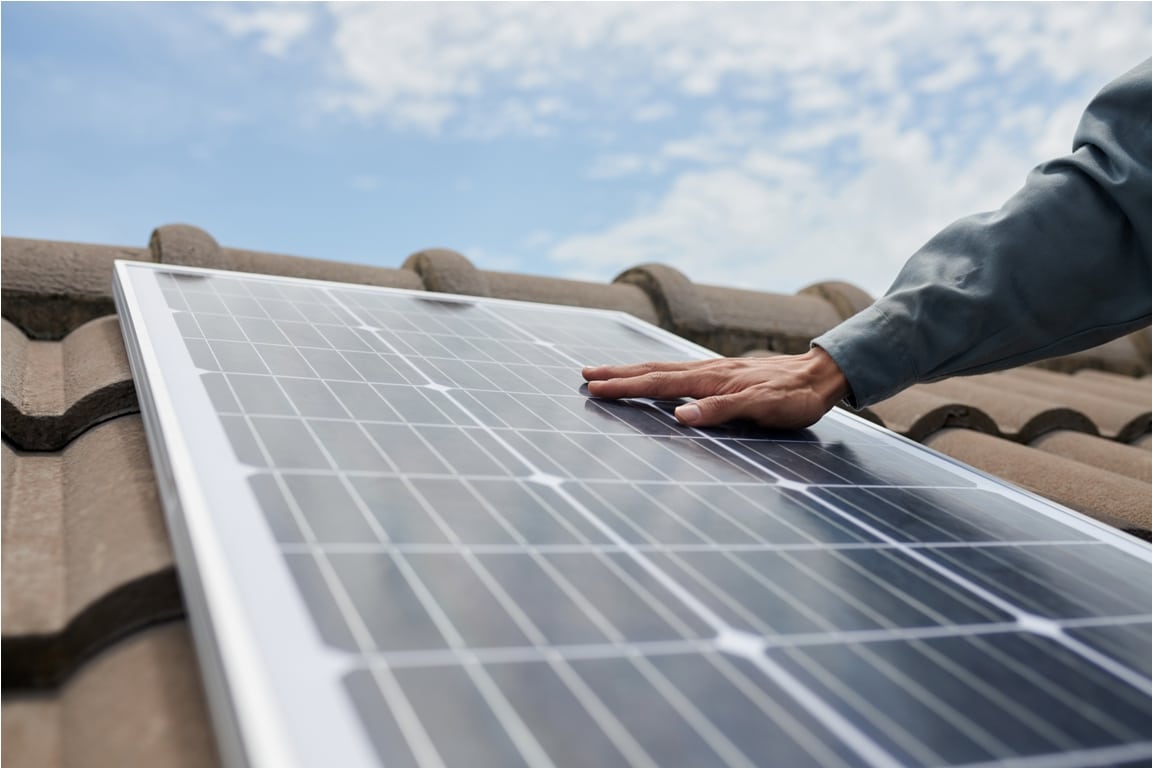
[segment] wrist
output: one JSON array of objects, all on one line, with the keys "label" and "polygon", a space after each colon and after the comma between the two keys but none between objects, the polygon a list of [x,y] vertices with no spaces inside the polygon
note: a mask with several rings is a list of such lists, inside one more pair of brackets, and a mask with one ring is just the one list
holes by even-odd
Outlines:
[{"label": "wrist", "polygon": [[813,346],[801,356],[806,359],[806,370],[813,390],[822,400],[829,409],[846,398],[849,392],[849,385],[846,377],[836,361],[822,348],[818,346]]}]

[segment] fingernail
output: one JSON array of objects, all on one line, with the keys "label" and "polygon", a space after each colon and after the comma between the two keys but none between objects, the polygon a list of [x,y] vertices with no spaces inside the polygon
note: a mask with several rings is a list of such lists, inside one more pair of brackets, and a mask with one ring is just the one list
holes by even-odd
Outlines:
[{"label": "fingernail", "polygon": [[701,412],[700,407],[693,403],[689,403],[678,407],[675,411],[676,418],[683,423],[691,425],[699,421],[701,417]]}]

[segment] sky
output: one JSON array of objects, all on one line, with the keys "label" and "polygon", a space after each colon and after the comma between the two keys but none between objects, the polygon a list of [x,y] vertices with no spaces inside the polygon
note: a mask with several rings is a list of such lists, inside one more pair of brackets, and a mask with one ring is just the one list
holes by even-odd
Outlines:
[{"label": "sky", "polygon": [[786,293],[825,279],[847,280],[878,296],[917,247],[957,217],[997,208],[1041,161],[1068,152],[1079,115],[1099,88],[1152,53],[1152,4],[580,3],[2,3],[0,227],[4,235],[143,247],[154,227],[179,221],[204,228],[224,246],[397,267],[411,253],[429,247],[452,247],[480,268],[605,282],[640,262],[669,263],[696,282]]}]

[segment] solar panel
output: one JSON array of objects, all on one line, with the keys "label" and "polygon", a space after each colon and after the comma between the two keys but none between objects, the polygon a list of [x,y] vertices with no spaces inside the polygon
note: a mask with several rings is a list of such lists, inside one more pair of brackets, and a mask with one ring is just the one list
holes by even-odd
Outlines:
[{"label": "solar panel", "polygon": [[704,431],[677,425],[666,402],[589,399],[578,373],[579,364],[702,358],[712,353],[622,313],[125,262],[116,264],[116,295],[222,751],[232,765],[451,766],[850,766],[945,765],[1092,766],[1152,761],[1152,548],[837,411],[806,431],[778,433],[740,425]]}]

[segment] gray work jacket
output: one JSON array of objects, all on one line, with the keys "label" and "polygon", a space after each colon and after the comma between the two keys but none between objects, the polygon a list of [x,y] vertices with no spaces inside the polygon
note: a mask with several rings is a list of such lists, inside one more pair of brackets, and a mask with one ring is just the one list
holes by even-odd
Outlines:
[{"label": "gray work jacket", "polygon": [[1041,164],[1029,174],[1025,184],[999,211],[971,216],[948,226],[911,257],[884,298],[813,341],[837,361],[851,385],[850,404],[860,407],[879,401],[917,382],[1002,369],[1091,347],[1152,323],[1152,62],[1151,58],[1108,85],[1092,100],[1075,131],[1072,154]]}]

